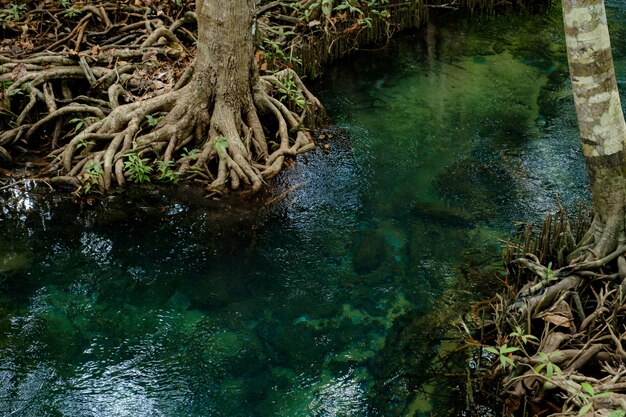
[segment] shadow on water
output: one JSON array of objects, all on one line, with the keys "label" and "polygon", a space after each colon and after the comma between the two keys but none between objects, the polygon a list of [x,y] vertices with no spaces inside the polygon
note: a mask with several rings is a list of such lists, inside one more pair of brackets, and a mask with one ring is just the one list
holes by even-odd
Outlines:
[{"label": "shadow on water", "polygon": [[[320,132],[319,149],[300,157],[298,163],[276,180],[276,194],[265,204],[209,201],[192,189],[137,191],[111,196],[95,207],[82,207],[32,184],[0,193],[0,414],[15,416],[342,416],[421,416],[437,411],[441,416],[455,398],[437,398],[434,387],[420,387],[440,344],[441,330],[483,284],[464,281],[458,267],[465,253],[497,253],[496,240],[507,235],[514,220],[540,218],[558,193],[568,208],[587,198],[585,170],[580,155],[556,9],[550,15],[428,26],[422,34],[405,36],[383,51],[359,54],[330,70],[316,88],[338,125],[337,130]],[[611,12],[623,32],[626,10],[615,3]],[[624,68],[624,54],[618,52],[617,68]],[[418,402],[419,389],[428,394]]]}]

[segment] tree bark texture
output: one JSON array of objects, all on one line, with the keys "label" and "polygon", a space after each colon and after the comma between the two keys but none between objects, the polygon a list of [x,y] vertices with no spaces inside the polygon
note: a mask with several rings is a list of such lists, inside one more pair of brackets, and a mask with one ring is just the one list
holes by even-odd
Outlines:
[{"label": "tree bark texture", "polygon": [[[321,104],[307,89],[292,69],[286,69],[271,75],[259,76],[253,40],[253,27],[255,23],[254,0],[198,0],[196,5],[198,28],[197,55],[187,77],[183,76],[173,89],[161,95],[123,105],[112,103],[113,112],[81,132],[56,152],[50,171],[60,170],[64,178],[93,182],[92,167],[96,164],[104,169],[99,181],[102,190],[110,189],[114,179],[121,187],[129,176],[124,161],[130,153],[140,156],[153,155],[157,158],[150,163],[164,163],[176,168],[178,175],[200,176],[210,182],[209,190],[220,192],[244,187],[259,190],[266,180],[279,173],[286,159],[315,147],[305,125],[315,112],[324,113]],[[153,114],[165,114],[157,124],[146,127],[146,119]],[[88,140],[101,139],[85,152],[78,149]],[[114,99],[122,85],[114,84],[109,90]],[[184,151],[186,146],[197,151],[192,157]]]},{"label": "tree bark texture", "polygon": [[626,126],[622,112],[614,69],[605,9],[604,0],[562,0],[568,60],[584,157],[588,171],[595,215],[594,224],[594,250],[599,258],[613,251],[617,245],[625,240],[624,231],[624,208],[625,204],[624,175],[625,162],[624,155],[624,142],[626,138]]}]

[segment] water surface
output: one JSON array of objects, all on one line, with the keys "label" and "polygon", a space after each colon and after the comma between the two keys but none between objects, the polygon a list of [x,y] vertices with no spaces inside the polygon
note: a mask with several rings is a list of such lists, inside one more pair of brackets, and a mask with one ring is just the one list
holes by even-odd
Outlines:
[{"label": "water surface", "polygon": [[[494,21],[431,23],[423,34],[402,37],[383,51],[361,53],[331,69],[316,88],[339,127],[332,140],[320,138],[320,150],[305,155],[276,182],[281,198],[260,208],[249,202],[216,203],[193,191],[139,190],[110,197],[95,207],[78,206],[62,196],[42,197],[48,190],[32,185],[1,191],[0,255],[0,414],[8,416],[286,416],[403,416],[445,413],[445,398],[432,395],[425,401],[417,394],[439,346],[437,329],[476,291],[457,272],[465,253],[496,252],[498,239],[510,232],[514,221],[541,218],[558,194],[569,208],[588,198],[585,170],[578,147],[575,116],[569,90],[558,9],[547,16],[504,18]],[[626,7],[614,0],[611,11],[614,33],[626,32]],[[626,91],[626,46],[618,40],[616,57],[622,91]]]}]

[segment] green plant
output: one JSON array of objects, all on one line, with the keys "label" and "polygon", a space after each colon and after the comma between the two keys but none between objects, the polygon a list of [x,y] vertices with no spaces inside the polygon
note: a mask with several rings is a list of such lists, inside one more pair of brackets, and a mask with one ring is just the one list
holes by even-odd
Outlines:
[{"label": "green plant", "polygon": [[333,9],[333,0],[317,0],[317,1],[309,5],[305,12],[305,16],[306,20],[310,20],[310,13],[317,8],[321,8],[322,12],[326,17],[330,17]]},{"label": "green plant", "polygon": [[157,171],[159,175],[157,178],[158,181],[169,183],[176,183],[180,175],[180,173],[173,170],[174,162],[170,160],[171,161],[157,161]]},{"label": "green plant", "polygon": [[369,17],[364,17],[358,19],[357,23],[362,26],[365,25],[369,27],[367,28],[372,28],[373,19]]},{"label": "green plant", "polygon": [[359,15],[364,15],[363,10],[359,7],[360,5],[357,1],[353,0],[344,0],[344,1],[333,9],[337,11],[347,10],[352,13]]},{"label": "green plant", "polygon": [[150,182],[150,175],[152,172],[152,167],[148,165],[149,159],[147,158],[142,158],[133,152],[128,152],[124,155],[127,159],[124,163],[124,170],[128,173],[129,177],[133,182],[138,183],[145,183]]},{"label": "green plant", "polygon": [[146,119],[147,119],[149,125],[152,127],[156,126],[160,120],[164,119],[164,115],[159,115],[161,116],[154,117],[151,115],[146,115]]},{"label": "green plant", "polygon": [[580,408],[578,415],[583,415],[593,409],[593,399],[606,398],[614,393],[609,391],[596,394],[594,388],[590,384],[586,382],[581,382],[582,391],[576,394],[585,404]]},{"label": "green plant", "polygon": [[546,279],[549,283],[550,282],[558,280],[558,278],[555,273],[552,269],[552,263],[550,262],[547,267],[546,270]]},{"label": "green plant", "polygon": [[70,133],[70,134],[74,134],[79,132],[83,127],[87,127],[88,126],[96,120],[97,120],[97,118],[92,116],[87,116],[89,117],[77,118],[73,118],[68,121],[68,123],[73,124],[75,124],[74,125]]},{"label": "green plant", "polygon": [[531,340],[537,341],[538,339],[537,337],[531,334],[525,334],[521,326],[515,326],[514,332],[510,333],[510,336],[515,338],[521,341],[523,343],[521,344],[526,344]]},{"label": "green plant", "polygon": [[75,133],[79,131],[85,123],[85,119],[81,118],[73,118],[69,120],[70,125],[71,124],[74,124],[74,126],[71,133]]},{"label": "green plant", "polygon": [[278,87],[278,92],[281,94],[280,99],[282,101],[288,100],[287,101],[296,105],[301,109],[305,109],[306,102],[301,92],[297,87],[295,81],[291,76],[282,80],[281,84]]},{"label": "green plant", "polygon": [[76,149],[80,149],[81,147],[85,147],[85,148],[92,145],[95,145],[95,142],[86,140],[84,137],[82,138],[81,138],[76,146]]},{"label": "green plant", "polygon": [[508,363],[512,368],[516,365],[508,355],[512,353],[520,350],[520,348],[514,347],[508,347],[506,343],[501,346],[497,347],[490,347],[490,346],[483,348],[488,352],[497,355],[501,364],[503,369],[505,369]]},{"label": "green plant", "polygon": [[20,20],[22,16],[26,13],[27,9],[26,5],[22,4],[13,3],[8,5],[8,8],[4,9],[0,9],[0,21],[3,22],[3,27],[5,26],[4,23],[9,22],[14,22]]},{"label": "green plant", "polygon": [[70,18],[72,18],[82,13],[82,11],[73,7],[69,7],[65,12],[65,15]]},{"label": "green plant", "polygon": [[615,410],[610,413],[609,413],[607,417],[625,417],[626,415],[626,410]]},{"label": "green plant", "polygon": [[80,194],[88,194],[92,190],[93,186],[98,185],[100,177],[104,174],[102,166],[102,162],[93,161],[86,164],[86,170],[87,176],[84,180],[82,186],[76,191]]},{"label": "green plant", "polygon": [[20,87],[9,91],[8,96],[23,95],[24,95],[27,90],[27,86],[25,85],[24,87]]},{"label": "green plant", "polygon": [[552,379],[555,373],[562,373],[561,369],[551,361],[558,353],[554,352],[549,354],[543,352],[539,352],[537,356],[542,363],[534,367],[535,372],[539,373],[545,368],[547,378]]},{"label": "green plant", "polygon": [[184,147],[182,152],[181,157],[193,160],[198,158],[201,151],[198,149],[193,149],[189,150],[185,147]]},{"label": "green plant", "polygon": [[229,146],[228,143],[227,139],[223,137],[218,137],[215,141],[213,145],[215,149],[220,157],[224,155],[224,153]]}]

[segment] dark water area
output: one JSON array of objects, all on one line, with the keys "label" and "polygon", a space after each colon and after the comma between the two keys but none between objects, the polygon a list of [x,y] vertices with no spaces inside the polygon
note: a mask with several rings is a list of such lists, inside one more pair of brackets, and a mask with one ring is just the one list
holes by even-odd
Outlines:
[{"label": "dark water area", "polygon": [[[360,53],[330,69],[315,88],[340,130],[331,140],[321,137],[319,150],[299,157],[298,163],[277,180],[277,199],[258,207],[252,202],[215,202],[192,190],[136,190],[111,196],[95,207],[79,207],[63,196],[50,196],[46,187],[30,184],[0,193],[0,416],[247,416],[368,417],[446,415],[448,406],[459,402],[457,393],[421,383],[440,347],[436,329],[447,324],[478,292],[479,283],[465,282],[458,269],[469,253],[497,254],[497,241],[512,231],[514,221],[541,219],[558,195],[569,209],[589,199],[585,169],[580,152],[561,32],[559,9],[544,16],[503,17],[496,20],[432,22],[423,33],[401,37],[382,51]],[[621,1],[608,1],[620,87],[626,90],[626,8]]]}]

